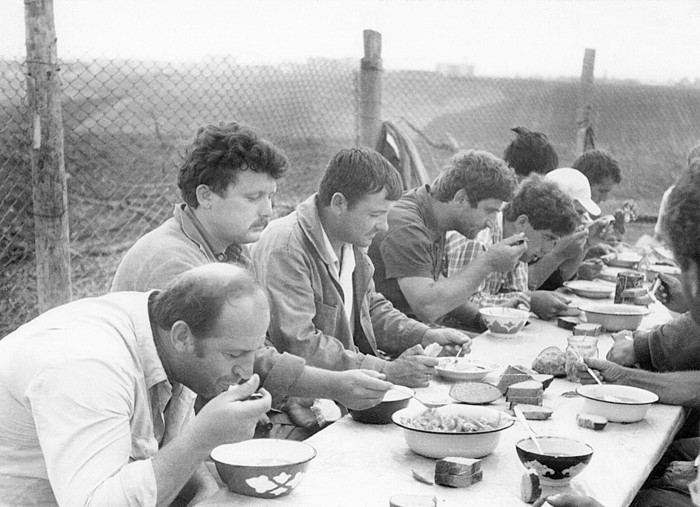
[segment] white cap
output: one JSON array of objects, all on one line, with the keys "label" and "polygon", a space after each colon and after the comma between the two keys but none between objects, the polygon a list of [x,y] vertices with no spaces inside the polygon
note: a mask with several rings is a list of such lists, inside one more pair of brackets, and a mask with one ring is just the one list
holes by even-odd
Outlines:
[{"label": "white cap", "polygon": [[549,172],[545,176],[545,178],[558,184],[563,191],[572,199],[578,201],[591,215],[596,216],[600,215],[601,211],[599,207],[591,198],[591,191],[589,182],[586,176],[578,170],[571,168],[560,168]]}]

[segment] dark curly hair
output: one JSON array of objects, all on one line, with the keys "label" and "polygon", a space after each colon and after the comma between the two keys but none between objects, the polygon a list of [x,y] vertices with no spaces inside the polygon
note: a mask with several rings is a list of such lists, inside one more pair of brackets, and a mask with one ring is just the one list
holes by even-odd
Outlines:
[{"label": "dark curly hair", "polygon": [[284,176],[289,164],[285,155],[267,140],[261,138],[252,130],[235,122],[222,122],[217,125],[211,124],[198,129],[193,142],[187,149],[184,159],[179,169],[178,184],[183,200],[190,206],[196,209],[199,205],[196,194],[197,187],[202,184],[209,186],[217,195],[223,196],[229,186],[235,184],[237,176],[242,171],[251,170],[258,173],[265,173],[276,179]]},{"label": "dark curly hair", "polygon": [[558,185],[538,174],[532,174],[522,182],[513,198],[505,207],[503,212],[505,220],[512,222],[522,215],[526,215],[530,223],[535,230],[551,230],[554,234],[565,236],[572,233],[579,224],[580,219],[574,208],[574,204],[570,197],[562,191]]},{"label": "dark curly hair", "polygon": [[548,139],[546,135],[540,132],[532,131],[524,127],[516,127],[510,130],[516,133],[516,138],[511,141],[504,151],[503,158],[508,165],[514,169],[517,175],[525,177],[533,173],[545,174],[558,167],[559,159],[553,144]]},{"label": "dark curly hair", "polygon": [[694,158],[688,168],[676,182],[668,200],[662,220],[662,226],[665,230],[676,259],[683,269],[688,269],[690,259],[700,266],[700,237],[698,233],[700,221],[700,158]]},{"label": "dark curly hair", "polygon": [[578,170],[587,177],[591,185],[602,183],[606,178],[611,178],[615,184],[619,184],[622,180],[620,167],[618,161],[607,152],[599,149],[594,149],[585,152],[578,157],[573,163],[571,167]]},{"label": "dark curly hair", "polygon": [[356,203],[368,194],[379,193],[382,189],[387,189],[387,199],[395,201],[401,197],[403,188],[400,175],[391,163],[375,150],[364,147],[341,149],[330,161],[319,185],[318,195],[321,206],[326,206],[330,204],[332,196],[337,192],[342,193],[348,202],[348,206],[351,210]]},{"label": "dark curly hair", "polygon": [[449,202],[460,189],[464,189],[472,207],[476,207],[479,201],[490,199],[496,199],[509,202],[517,186],[517,179],[513,170],[502,160],[488,152],[477,150],[468,150],[455,154],[431,185],[430,195],[441,202]]}]

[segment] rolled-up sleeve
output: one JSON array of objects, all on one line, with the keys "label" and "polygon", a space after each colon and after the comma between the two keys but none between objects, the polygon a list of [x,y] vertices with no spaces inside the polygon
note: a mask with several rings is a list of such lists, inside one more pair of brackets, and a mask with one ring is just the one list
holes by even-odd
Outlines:
[{"label": "rolled-up sleeve", "polygon": [[[144,424],[141,431],[131,425],[133,418],[150,417],[147,400],[139,404],[140,412],[135,413],[137,398],[148,395],[141,391],[135,378],[119,366],[99,360],[87,359],[62,364],[45,370],[28,385],[25,395],[34,419],[46,466],[48,477],[58,504],[62,506],[155,506],[157,497],[157,485],[150,457],[158,450],[151,428]],[[132,456],[134,447],[142,450],[141,456]]]},{"label": "rolled-up sleeve", "polygon": [[255,363],[255,372],[261,377],[261,385],[272,395],[272,400],[273,408],[278,409],[283,405],[288,395],[291,386],[297,381],[304,371],[306,361],[302,358],[285,352],[281,354],[273,347],[265,347],[260,349],[256,352]]}]

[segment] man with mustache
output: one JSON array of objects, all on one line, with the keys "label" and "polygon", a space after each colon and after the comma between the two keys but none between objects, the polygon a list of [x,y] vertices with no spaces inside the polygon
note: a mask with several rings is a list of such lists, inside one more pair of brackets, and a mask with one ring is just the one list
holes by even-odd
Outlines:
[{"label": "man with mustache", "polygon": [[469,238],[474,238],[512,197],[517,184],[515,173],[504,161],[485,151],[470,150],[456,154],[432,184],[407,191],[389,213],[387,229],[374,238],[369,253],[375,268],[374,279],[377,289],[401,311],[428,323],[436,322],[449,314],[467,327],[482,328],[477,306],[466,301],[477,291],[482,281],[492,272],[510,272],[527,249],[522,235],[514,235],[495,244],[475,261],[448,278],[443,277],[445,233],[454,229]]},{"label": "man with mustache", "polygon": [[[368,148],[341,149],[329,162],[316,193],[300,204],[291,215],[272,221],[252,250],[256,273],[268,292],[272,310],[270,339],[279,349],[303,356],[311,365],[336,370],[367,368],[384,372],[388,381],[414,387],[427,386],[438,360],[424,355],[423,347],[435,342],[453,347],[452,354],[462,346],[469,350],[470,337],[454,329],[432,328],[405,316],[374,290],[372,279],[373,266],[365,251],[374,236],[387,228],[387,212],[400,196],[402,187],[399,174],[383,156]],[[398,358],[392,361],[382,358],[380,350]]]}]

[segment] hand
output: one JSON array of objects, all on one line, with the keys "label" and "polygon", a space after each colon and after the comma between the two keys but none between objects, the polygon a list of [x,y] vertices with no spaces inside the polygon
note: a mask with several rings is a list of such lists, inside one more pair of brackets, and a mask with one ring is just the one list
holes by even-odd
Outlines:
[{"label": "hand", "polygon": [[606,243],[599,243],[589,249],[586,255],[585,259],[592,258],[599,258],[611,254],[617,255],[617,250],[612,246]]},{"label": "hand", "polygon": [[437,343],[443,346],[442,355],[453,356],[462,349],[462,354],[469,354],[471,345],[471,338],[461,331],[451,328],[432,328],[427,331],[423,339],[423,345],[425,346],[431,343]]},{"label": "hand", "polygon": [[556,292],[539,290],[531,292],[531,309],[538,317],[544,320],[550,320],[561,312],[562,312],[568,309],[568,299]]},{"label": "hand", "polygon": [[562,259],[569,259],[576,258],[584,249],[590,232],[586,228],[582,228],[567,236],[565,236],[557,240],[552,250],[552,254]]},{"label": "hand", "polygon": [[[258,389],[260,380],[257,374],[253,374],[247,382],[234,386],[209,401],[200,411],[189,426],[198,441],[199,445],[208,452],[218,445],[246,440],[252,438],[257,421],[271,408],[271,395],[264,389]],[[263,397],[248,401],[248,397],[257,391]]]},{"label": "hand", "polygon": [[567,494],[558,494],[547,497],[543,497],[537,500],[533,505],[533,507],[541,507],[546,502],[553,507],[604,507],[604,506],[591,497],[580,495],[565,493]]},{"label": "hand", "polygon": [[581,380],[581,384],[591,384],[596,382],[590,375],[586,368],[587,364],[601,380],[608,383],[618,383],[623,378],[624,372],[623,367],[616,363],[610,361],[589,357],[583,357],[585,364],[577,363],[576,367],[579,371],[579,375]]},{"label": "hand", "polygon": [[357,410],[362,410],[376,405],[381,402],[387,390],[391,387],[391,383],[386,381],[386,375],[372,370],[347,370],[338,373],[338,382],[336,392],[333,397],[334,400],[349,408]]},{"label": "hand", "polygon": [[679,313],[685,313],[688,309],[682,284],[676,277],[661,273],[660,272],[658,276],[661,282],[653,295],[666,307],[670,310]]},{"label": "hand", "polygon": [[[485,260],[490,268],[491,272],[507,272],[512,271],[521,257],[527,250],[527,244],[526,239],[523,234],[511,236],[489,247],[483,255]],[[519,243],[524,240],[526,242]]]},{"label": "hand", "polygon": [[435,371],[435,366],[439,363],[438,359],[422,355],[423,349],[421,345],[415,345],[402,353],[396,360],[388,362],[384,370],[387,381],[409,387],[427,387]]},{"label": "hand", "polygon": [[606,356],[607,360],[623,366],[631,367],[637,364],[636,354],[634,348],[634,341],[625,338],[616,340]]},{"label": "hand", "polygon": [[598,277],[603,270],[605,266],[603,262],[600,258],[591,258],[583,261],[579,266],[577,273],[580,280],[592,280]]}]

